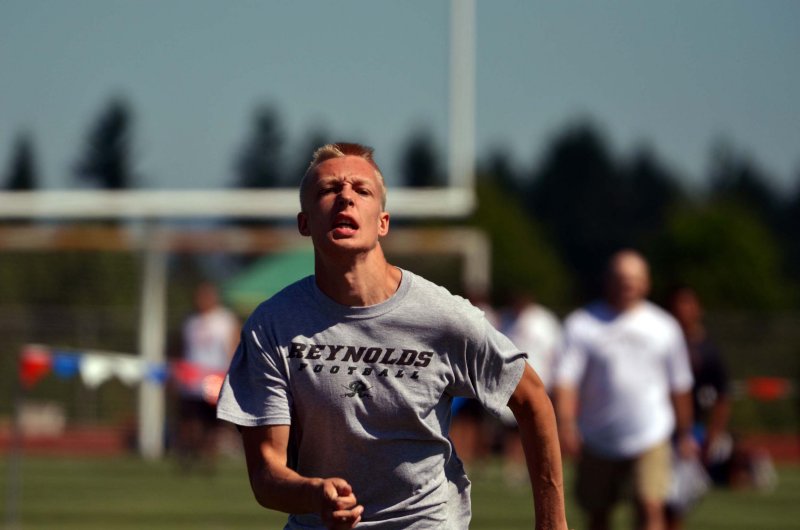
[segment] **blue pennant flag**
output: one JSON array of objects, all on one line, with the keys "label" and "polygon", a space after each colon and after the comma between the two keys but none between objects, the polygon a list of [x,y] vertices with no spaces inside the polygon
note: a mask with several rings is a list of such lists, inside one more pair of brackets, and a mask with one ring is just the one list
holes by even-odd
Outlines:
[{"label": "blue pennant flag", "polygon": [[70,378],[75,376],[78,374],[80,367],[80,357],[73,354],[65,354],[57,353],[53,356],[52,369],[57,376],[64,378]]}]

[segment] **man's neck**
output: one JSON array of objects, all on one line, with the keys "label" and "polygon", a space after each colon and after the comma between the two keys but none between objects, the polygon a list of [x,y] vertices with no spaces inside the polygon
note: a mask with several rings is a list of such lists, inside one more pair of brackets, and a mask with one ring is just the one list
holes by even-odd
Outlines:
[{"label": "man's neck", "polygon": [[641,306],[645,301],[644,299],[630,300],[615,300],[607,298],[606,301],[609,307],[613,309],[616,313],[621,314],[626,313],[635,309]]},{"label": "man's neck", "polygon": [[317,253],[315,257],[315,272],[316,282],[321,291],[329,297],[340,304],[352,307],[360,307],[378,304],[390,298],[398,289],[402,274],[400,270],[387,262],[379,246],[371,252],[356,254],[343,259],[331,260]]}]

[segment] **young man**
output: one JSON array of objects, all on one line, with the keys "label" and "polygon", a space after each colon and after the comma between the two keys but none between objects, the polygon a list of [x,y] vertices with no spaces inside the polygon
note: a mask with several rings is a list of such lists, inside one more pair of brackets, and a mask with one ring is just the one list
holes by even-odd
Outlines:
[{"label": "young man", "polygon": [[286,528],[455,529],[466,529],[470,518],[469,482],[447,436],[452,398],[459,396],[475,398],[496,414],[508,404],[517,417],[526,447],[528,468],[535,494],[536,529],[566,529],[561,463],[553,411],[543,386],[521,352],[486,322],[481,312],[462,299],[412,273],[388,264],[379,240],[389,232],[389,215],[385,210],[385,184],[369,148],[355,144],[331,144],[318,149],[300,187],[299,233],[311,238],[315,249],[315,275],[298,281],[260,306],[248,320],[220,397],[217,416],[240,425],[251,485],[257,501],[265,507],[291,513]]},{"label": "young man", "polygon": [[610,260],[606,278],[606,298],[574,312],[566,319],[564,348],[557,367],[555,393],[561,439],[565,453],[579,457],[576,486],[577,500],[588,516],[589,530],[605,530],[609,528],[612,510],[624,491],[627,482],[632,482],[636,515],[635,529],[661,530],[665,528],[663,509],[670,478],[670,438],[677,424],[680,452],[687,457],[697,449],[691,436],[691,398],[692,376],[681,330],[673,318],[646,299],[649,291],[649,272],[647,263],[639,253],[628,250],[615,254]]}]

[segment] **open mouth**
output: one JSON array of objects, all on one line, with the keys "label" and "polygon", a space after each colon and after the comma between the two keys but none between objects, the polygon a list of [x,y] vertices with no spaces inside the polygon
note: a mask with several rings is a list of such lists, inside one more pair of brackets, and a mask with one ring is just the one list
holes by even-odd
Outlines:
[{"label": "open mouth", "polygon": [[346,236],[354,234],[358,228],[358,224],[350,218],[345,216],[337,216],[334,222],[333,227],[335,233],[340,236]]},{"label": "open mouth", "polygon": [[343,215],[338,215],[334,221],[334,228],[338,229],[347,230],[354,230],[358,229],[358,224],[351,218],[347,216]]}]

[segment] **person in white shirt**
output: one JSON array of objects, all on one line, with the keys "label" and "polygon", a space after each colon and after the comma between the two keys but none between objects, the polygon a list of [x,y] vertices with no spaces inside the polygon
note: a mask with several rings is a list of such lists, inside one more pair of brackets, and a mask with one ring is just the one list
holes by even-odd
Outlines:
[{"label": "person in white shirt", "polygon": [[677,450],[688,457],[698,449],[692,437],[691,391],[693,380],[686,349],[680,327],[670,315],[647,300],[650,282],[647,262],[638,252],[624,249],[611,258],[605,279],[606,297],[572,313],[565,321],[564,346],[555,372],[555,399],[562,449],[568,455],[578,458],[576,485],[577,501],[588,517],[588,529],[597,530],[609,529],[611,513],[625,490],[627,484],[632,482],[636,516],[635,527],[639,529],[662,530],[665,526],[663,505],[669,488],[671,451],[669,438],[677,431]]},{"label": "person in white shirt", "polygon": [[[222,376],[227,370],[238,341],[240,326],[239,320],[231,310],[221,304],[216,286],[209,282],[202,282],[196,288],[194,294],[195,311],[183,322],[182,337],[184,377],[179,377],[178,386],[180,399],[177,438],[177,455],[184,470],[188,470],[201,463],[204,467],[212,467],[216,455],[218,434],[220,423],[216,418],[216,401]],[[211,384],[213,379],[220,384]]]},{"label": "person in white shirt", "polygon": [[[536,301],[535,297],[528,291],[521,289],[511,294],[509,306],[500,314],[498,329],[503,333],[521,350],[528,354],[528,362],[540,377],[548,393],[552,391],[552,372],[562,340],[562,330],[559,320],[553,312]],[[515,419],[510,410],[506,409],[500,419],[502,432],[504,459],[504,478],[511,485],[522,484],[525,478],[524,467],[524,453]]]},{"label": "person in white shirt", "polygon": [[557,352],[561,346],[562,334],[561,326],[558,319],[552,311],[535,301],[532,295],[524,291],[520,291],[513,296],[510,306],[502,315],[499,329],[522,351],[528,353],[528,360],[548,390],[552,390],[552,374]]}]

